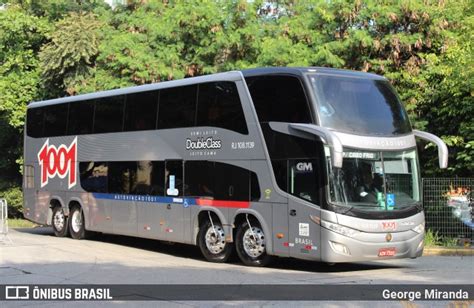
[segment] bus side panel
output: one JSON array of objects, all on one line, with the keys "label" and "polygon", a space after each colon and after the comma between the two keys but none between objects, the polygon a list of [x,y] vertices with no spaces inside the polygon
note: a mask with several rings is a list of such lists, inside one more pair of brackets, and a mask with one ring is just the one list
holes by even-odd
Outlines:
[{"label": "bus side panel", "polygon": [[160,203],[136,202],[137,211],[138,235],[141,237],[143,237],[161,240],[165,239],[164,213],[166,205]]}]

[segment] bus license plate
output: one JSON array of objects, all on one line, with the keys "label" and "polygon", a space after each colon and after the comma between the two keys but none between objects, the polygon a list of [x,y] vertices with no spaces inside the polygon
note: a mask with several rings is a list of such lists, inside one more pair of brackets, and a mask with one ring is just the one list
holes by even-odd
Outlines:
[{"label": "bus license plate", "polygon": [[384,257],[395,256],[396,250],[395,246],[390,248],[385,248],[379,249],[378,256],[379,257]]}]

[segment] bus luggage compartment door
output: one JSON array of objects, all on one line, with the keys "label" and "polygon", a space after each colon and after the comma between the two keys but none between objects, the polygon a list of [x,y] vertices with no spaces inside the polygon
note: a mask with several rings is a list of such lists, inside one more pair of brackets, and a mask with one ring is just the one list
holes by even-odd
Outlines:
[{"label": "bus luggage compartment door", "polygon": [[290,197],[288,205],[289,213],[288,211],[289,227],[289,240],[290,256],[307,259],[320,259],[320,226],[311,220],[311,216],[315,218],[320,217],[320,211],[313,207],[304,204]]}]

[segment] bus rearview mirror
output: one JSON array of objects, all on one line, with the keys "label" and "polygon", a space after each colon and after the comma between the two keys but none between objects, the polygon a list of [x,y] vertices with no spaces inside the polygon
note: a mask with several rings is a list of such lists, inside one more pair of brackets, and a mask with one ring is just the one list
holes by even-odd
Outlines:
[{"label": "bus rearview mirror", "polygon": [[339,138],[333,132],[326,128],[312,124],[291,123],[290,127],[296,130],[308,133],[320,137],[325,144],[329,146],[331,154],[331,162],[333,167],[340,168],[342,167],[343,159],[343,147],[341,142]]},{"label": "bus rearview mirror", "polygon": [[413,130],[414,135],[419,138],[427,141],[432,142],[438,147],[438,151],[439,167],[442,169],[446,169],[448,165],[448,148],[446,144],[442,141],[442,139],[430,133],[417,130]]}]

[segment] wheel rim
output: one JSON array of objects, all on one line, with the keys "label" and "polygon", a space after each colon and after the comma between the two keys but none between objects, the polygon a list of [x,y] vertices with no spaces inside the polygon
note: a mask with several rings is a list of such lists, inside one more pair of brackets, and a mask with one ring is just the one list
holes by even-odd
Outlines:
[{"label": "wheel rim", "polygon": [[247,229],[243,236],[243,247],[247,255],[251,257],[256,258],[262,255],[265,251],[265,237],[263,232],[260,228],[256,227],[251,228]]},{"label": "wheel rim", "polygon": [[211,225],[206,232],[205,237],[205,243],[208,250],[210,252],[213,254],[217,254],[221,253],[224,249],[226,244],[225,241],[225,234],[223,228],[220,226],[216,226],[215,224],[214,229]]},{"label": "wheel rim", "polygon": [[64,214],[62,210],[59,210],[55,212],[53,221],[55,229],[58,231],[62,231],[64,228],[65,222],[65,218]]},{"label": "wheel rim", "polygon": [[73,216],[72,214],[71,226],[74,232],[77,233],[79,232],[82,226],[82,216],[80,211],[79,210],[75,210],[77,211],[74,211]]}]

